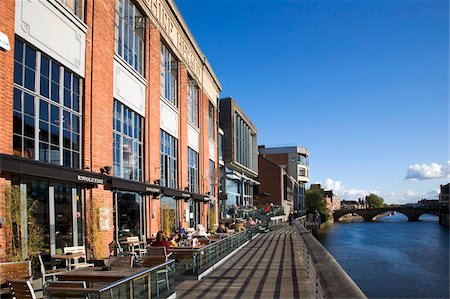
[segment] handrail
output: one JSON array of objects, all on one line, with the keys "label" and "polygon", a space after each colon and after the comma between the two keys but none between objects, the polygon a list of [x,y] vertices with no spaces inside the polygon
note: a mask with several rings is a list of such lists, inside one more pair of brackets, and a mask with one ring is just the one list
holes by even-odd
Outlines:
[{"label": "handrail", "polygon": [[139,277],[147,274],[154,271],[167,266],[174,263],[176,261],[171,259],[166,262],[153,267],[138,273],[132,275],[127,277],[111,283],[99,289],[98,292],[100,293],[124,283]]}]

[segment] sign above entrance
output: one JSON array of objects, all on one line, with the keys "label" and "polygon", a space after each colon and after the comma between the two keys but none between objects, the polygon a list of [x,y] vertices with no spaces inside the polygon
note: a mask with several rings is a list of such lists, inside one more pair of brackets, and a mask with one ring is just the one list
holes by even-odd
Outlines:
[{"label": "sign above entrance", "polygon": [[77,175],[77,181],[84,183],[95,184],[104,184],[104,180],[96,177],[92,177],[84,175]]}]

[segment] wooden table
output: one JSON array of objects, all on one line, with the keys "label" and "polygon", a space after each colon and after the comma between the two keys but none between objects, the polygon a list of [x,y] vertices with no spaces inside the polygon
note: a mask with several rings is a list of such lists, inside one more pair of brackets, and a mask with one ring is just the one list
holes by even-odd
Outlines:
[{"label": "wooden table", "polygon": [[58,275],[58,280],[65,281],[85,281],[89,284],[96,283],[110,283],[144,271],[148,270],[148,268],[140,267],[133,268],[123,267],[111,267],[111,270],[107,271],[103,271],[101,267],[89,267],[87,268],[82,268],[66,272]]}]

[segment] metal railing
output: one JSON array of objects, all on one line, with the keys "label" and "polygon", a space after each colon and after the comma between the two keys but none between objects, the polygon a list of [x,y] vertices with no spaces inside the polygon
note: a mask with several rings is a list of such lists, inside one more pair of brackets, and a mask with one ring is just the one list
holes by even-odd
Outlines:
[{"label": "metal railing", "polygon": [[259,233],[259,226],[255,226],[231,235],[200,248],[184,248],[180,247],[171,249],[173,253],[172,257],[175,258],[176,264],[176,274],[184,276],[198,276],[226,257],[228,255]]},{"label": "metal railing", "polygon": [[315,268],[307,247],[306,246],[304,241],[301,237],[300,241],[301,245],[301,249],[304,263],[306,264],[306,267],[310,283],[313,290],[315,294],[315,297],[318,299],[324,298],[323,292],[317,272]]},{"label": "metal railing", "polygon": [[168,298],[175,294],[175,261],[171,260],[167,262],[151,268],[148,268],[138,273],[112,283],[100,286],[96,288],[92,287],[84,289],[80,288],[75,289],[65,288],[63,294],[59,287],[48,287],[44,289],[44,294],[46,294],[47,298],[60,297],[61,293],[68,297],[85,298],[91,298],[95,299],[100,298],[161,298],[163,299]]}]

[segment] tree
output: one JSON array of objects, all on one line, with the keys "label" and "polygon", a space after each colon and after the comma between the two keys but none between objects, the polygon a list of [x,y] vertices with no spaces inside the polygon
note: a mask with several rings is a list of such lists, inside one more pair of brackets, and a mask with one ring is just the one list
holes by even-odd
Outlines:
[{"label": "tree", "polygon": [[378,196],[375,194],[371,193],[370,195],[366,197],[366,203],[371,207],[378,208],[382,208],[384,205],[384,200],[383,198]]},{"label": "tree", "polygon": [[321,217],[321,222],[323,223],[327,221],[328,219],[328,211],[326,207],[326,202],[324,194],[322,190],[317,188],[310,188],[305,192],[306,202],[307,214],[314,214],[316,210],[320,213]]}]

